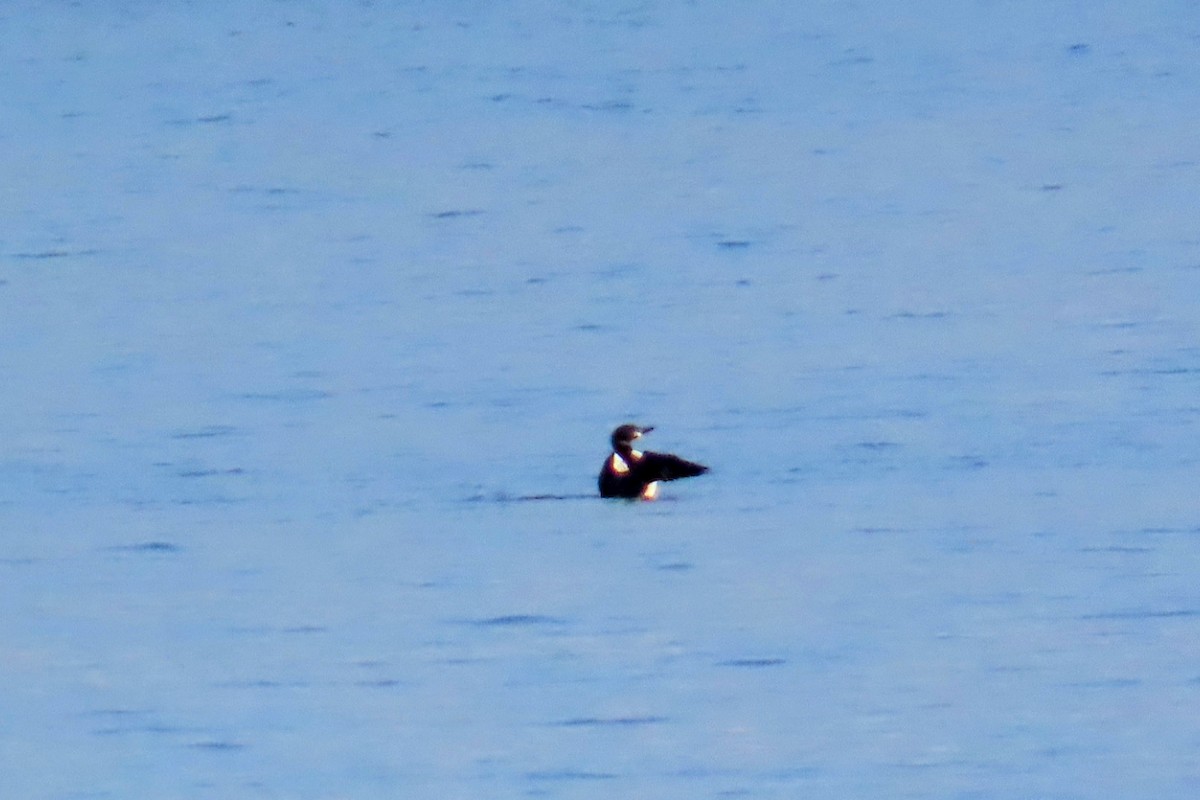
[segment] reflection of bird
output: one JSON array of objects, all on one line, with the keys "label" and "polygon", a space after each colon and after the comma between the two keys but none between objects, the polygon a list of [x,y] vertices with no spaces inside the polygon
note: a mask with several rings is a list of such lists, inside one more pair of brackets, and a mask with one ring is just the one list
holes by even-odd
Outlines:
[{"label": "reflection of bird", "polygon": [[708,467],[668,454],[638,451],[633,449],[632,442],[654,428],[628,424],[617,427],[612,435],[613,453],[606,459],[598,480],[600,495],[606,498],[653,499],[657,496],[658,482],[700,475],[708,471]]}]

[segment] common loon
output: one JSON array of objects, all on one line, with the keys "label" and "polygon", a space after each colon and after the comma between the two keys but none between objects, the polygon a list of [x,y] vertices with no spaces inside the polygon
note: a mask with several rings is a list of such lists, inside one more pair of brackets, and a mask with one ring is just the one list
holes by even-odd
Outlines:
[{"label": "common loon", "polygon": [[598,480],[600,497],[653,500],[657,495],[659,482],[695,476],[708,472],[708,467],[668,454],[636,451],[632,446],[632,442],[655,428],[626,424],[615,429],[611,437],[613,452],[605,461]]}]

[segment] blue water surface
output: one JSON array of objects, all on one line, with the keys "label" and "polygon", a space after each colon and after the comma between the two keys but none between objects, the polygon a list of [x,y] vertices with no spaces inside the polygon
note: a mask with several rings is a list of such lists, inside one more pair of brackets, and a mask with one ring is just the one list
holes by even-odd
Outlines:
[{"label": "blue water surface", "polygon": [[[1194,216],[1200,189],[1200,9],[1188,2],[744,3],[193,3],[8,3],[0,15],[0,635],[0,785],[6,798],[91,798],[1109,798],[1193,799],[1200,788],[1200,521],[1195,492],[1200,435],[1200,243]],[[712,465],[710,475],[666,486],[660,503],[606,502],[593,496],[610,429],[628,420],[657,426],[646,444]]]}]

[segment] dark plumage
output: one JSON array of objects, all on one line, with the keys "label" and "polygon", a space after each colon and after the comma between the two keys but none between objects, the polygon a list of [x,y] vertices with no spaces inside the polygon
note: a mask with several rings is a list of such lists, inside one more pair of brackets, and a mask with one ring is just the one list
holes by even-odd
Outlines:
[{"label": "dark plumage", "polygon": [[670,454],[635,451],[632,446],[633,441],[654,429],[627,424],[619,427],[612,434],[613,453],[606,459],[598,480],[600,495],[606,498],[653,499],[657,494],[657,483],[700,475],[708,471],[708,467]]}]

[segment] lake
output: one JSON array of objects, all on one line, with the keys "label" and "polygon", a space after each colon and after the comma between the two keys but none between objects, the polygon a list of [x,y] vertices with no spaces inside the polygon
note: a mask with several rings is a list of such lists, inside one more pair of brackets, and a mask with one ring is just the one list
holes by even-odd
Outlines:
[{"label": "lake", "polygon": [[[1195,493],[1200,437],[1200,240],[1194,220],[1200,181],[1200,10],[1194,3],[914,2],[901,9],[848,2],[434,3],[13,3],[0,10],[0,408],[0,771],[6,794],[27,798],[906,798],[1192,798],[1200,788],[1200,518]],[[614,426],[630,421],[657,427],[644,444],[711,465],[710,475],[665,485],[658,503],[600,501],[594,484]]]}]

